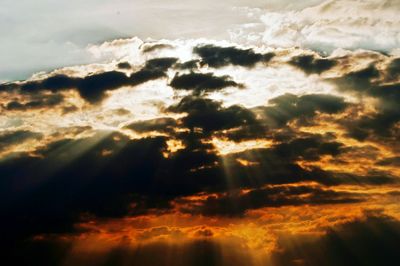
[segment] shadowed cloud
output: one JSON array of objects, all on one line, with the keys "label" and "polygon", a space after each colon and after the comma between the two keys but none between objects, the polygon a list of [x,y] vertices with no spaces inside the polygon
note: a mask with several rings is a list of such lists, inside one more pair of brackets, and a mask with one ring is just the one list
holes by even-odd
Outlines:
[{"label": "shadowed cloud", "polygon": [[208,66],[217,68],[229,65],[241,66],[248,67],[252,67],[261,62],[266,63],[271,60],[275,55],[272,53],[263,54],[254,52],[252,49],[241,49],[234,47],[220,47],[212,45],[206,45],[202,46],[194,47],[193,52],[201,57],[202,61],[200,62],[203,64],[207,64]]},{"label": "shadowed cloud", "polygon": [[367,213],[365,217],[361,219],[352,221],[332,228],[328,228],[325,235],[317,238],[297,237],[279,239],[279,244],[281,252],[277,251],[273,256],[274,264],[278,266],[303,265],[315,266],[320,265],[334,266],[339,265],[366,265],[370,266],[375,265],[397,265],[400,261],[400,256],[396,248],[397,244],[400,240],[400,222],[394,218],[378,213]]},{"label": "shadowed cloud", "polygon": [[330,69],[338,63],[334,60],[327,59],[321,58],[317,58],[316,59],[314,55],[302,55],[292,58],[288,63],[299,68],[305,72],[307,74],[320,74]]},{"label": "shadowed cloud", "polygon": [[238,87],[242,89],[243,85],[235,82],[228,76],[216,76],[212,73],[196,73],[192,72],[188,74],[176,74],[170,83],[170,86],[178,90],[191,90],[194,94],[199,94],[203,92],[216,91],[228,87]]},{"label": "shadowed cloud", "polygon": [[[178,61],[176,58],[158,58],[148,60],[141,69],[128,75],[123,72],[113,70],[87,76],[83,78],[76,78],[61,74],[54,75],[39,81],[29,81],[20,85],[21,92],[30,94],[39,93],[43,90],[55,93],[56,92],[68,89],[77,89],[82,98],[91,103],[95,104],[103,100],[106,96],[106,92],[120,88],[124,86],[134,86],[153,80],[165,77],[166,75],[165,71]],[[15,85],[14,89],[20,87]],[[7,85],[6,89],[12,85]],[[123,68],[127,68],[126,64]]]},{"label": "shadowed cloud", "polygon": [[316,116],[319,113],[332,114],[336,114],[345,110],[349,105],[343,98],[336,96],[325,94],[310,94],[298,96],[288,93],[269,100],[270,106],[257,108],[265,117],[266,121],[270,126],[281,127],[285,125],[290,121],[298,118],[302,124],[310,123],[312,118]]}]

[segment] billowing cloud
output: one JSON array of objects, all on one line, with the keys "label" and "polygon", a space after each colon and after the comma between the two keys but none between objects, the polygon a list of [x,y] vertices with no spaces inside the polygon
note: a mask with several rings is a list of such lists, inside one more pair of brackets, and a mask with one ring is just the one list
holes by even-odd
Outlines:
[{"label": "billowing cloud", "polygon": [[337,48],[352,49],[365,49],[389,52],[399,47],[399,26],[400,22],[397,16],[400,7],[396,0],[381,1],[377,0],[358,1],[356,0],[329,0],[325,1],[319,1],[315,5],[306,7],[300,10],[266,10],[262,12],[257,9],[249,13],[253,16],[255,14],[260,15],[260,22],[257,24],[241,26],[232,32],[234,39],[244,41],[260,43],[271,46],[280,47],[292,47],[297,46],[311,49],[323,52],[331,52]]}]

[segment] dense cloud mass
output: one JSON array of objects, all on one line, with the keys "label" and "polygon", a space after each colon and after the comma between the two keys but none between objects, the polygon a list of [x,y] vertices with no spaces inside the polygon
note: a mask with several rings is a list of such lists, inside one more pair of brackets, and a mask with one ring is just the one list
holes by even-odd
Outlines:
[{"label": "dense cloud mass", "polygon": [[266,113],[264,114],[271,123],[277,126],[283,126],[288,122],[295,119],[301,119],[306,122],[316,116],[317,113],[335,114],[343,111],[349,105],[342,98],[331,95],[315,94],[304,95],[299,97],[288,93],[281,96],[274,98],[269,101],[273,106],[270,106],[259,108]]},{"label": "dense cloud mass", "polygon": [[193,51],[194,53],[199,55],[202,59],[202,63],[208,65],[212,67],[222,67],[228,65],[235,65],[240,66],[251,67],[260,62],[267,62],[275,55],[271,53],[265,54],[255,53],[253,50],[249,49],[244,50],[233,47],[219,47],[211,45],[206,45],[204,46],[195,47]]},{"label": "dense cloud mass", "polygon": [[338,228],[330,228],[323,237],[315,239],[281,239],[279,244],[283,246],[288,245],[288,248],[284,249],[283,253],[276,253],[273,258],[277,261],[276,265],[295,265],[299,262],[309,265],[340,265],[378,265],[382,264],[389,265],[396,265],[400,258],[396,250],[395,245],[400,239],[400,224],[398,220],[382,215],[368,212],[362,220],[357,220],[338,226]]},{"label": "dense cloud mass", "polygon": [[335,66],[336,62],[333,60],[326,59],[320,58],[314,58],[314,55],[302,55],[295,57],[289,62],[293,65],[303,70],[305,73],[310,74],[317,73],[315,74],[320,74],[323,72],[328,70],[334,66]]},{"label": "dense cloud mass", "polygon": [[[398,55],[368,50],[337,50],[328,55],[323,50],[334,31],[338,36],[335,6],[341,11],[352,9],[346,1],[331,1],[311,7],[296,6],[296,10],[278,8],[265,21],[275,20],[274,25],[286,25],[271,35],[272,27],[263,35],[276,38],[254,47],[246,43],[201,39],[156,40],[120,39],[89,47],[96,53],[111,56],[111,60],[100,63],[66,67],[36,74],[28,79],[0,84],[0,248],[3,260],[15,265],[248,265],[252,266],[315,265],[399,265],[397,246],[399,240],[400,132],[400,63]],[[349,22],[342,20],[351,37],[356,27],[366,24],[374,29],[387,20],[371,25],[369,19]],[[378,11],[389,14],[398,7],[392,1],[384,1]],[[312,38],[315,30],[326,27],[330,23],[332,27],[318,42]],[[378,4],[372,1],[354,1],[357,8],[369,10]],[[352,43],[341,48],[367,48],[348,38]],[[264,10],[245,9],[253,19]],[[296,38],[287,38],[286,33],[291,27]],[[361,31],[360,42],[370,38]],[[271,45],[285,39],[287,45]],[[304,49],[317,45],[322,49]],[[256,23],[250,24],[245,28],[251,30]],[[388,32],[394,31],[390,23]]]},{"label": "dense cloud mass", "polygon": [[229,76],[214,76],[213,73],[196,73],[192,72],[188,74],[183,74],[181,75],[177,74],[172,80],[170,84],[173,88],[180,90],[193,90],[193,93],[197,94],[208,91],[219,90],[223,88],[232,86],[233,87],[241,87],[242,85],[235,82],[235,81],[231,80]]},{"label": "dense cloud mass", "polygon": [[175,58],[158,58],[147,61],[143,68],[136,72],[131,73],[129,77],[125,73],[118,71],[109,71],[87,76],[83,78],[79,78],[69,77],[65,75],[57,75],[49,77],[41,81],[34,81],[23,84],[20,89],[22,93],[35,93],[38,91],[42,90],[54,92],[67,89],[77,89],[82,98],[92,103],[95,103],[102,100],[106,91],[117,89],[124,86],[134,86],[150,80],[157,79],[165,76],[165,71],[174,64],[178,60]]}]

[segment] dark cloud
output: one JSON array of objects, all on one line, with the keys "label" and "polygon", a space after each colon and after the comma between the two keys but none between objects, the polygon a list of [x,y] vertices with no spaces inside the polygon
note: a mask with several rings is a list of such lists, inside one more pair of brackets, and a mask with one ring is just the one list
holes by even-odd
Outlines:
[{"label": "dark cloud", "polygon": [[142,46],[142,51],[143,53],[147,53],[162,49],[170,49],[175,48],[172,45],[159,43],[155,44],[147,43]]},{"label": "dark cloud", "polygon": [[147,120],[135,122],[128,125],[125,127],[131,129],[139,133],[143,133],[155,131],[163,133],[168,133],[173,132],[174,128],[178,125],[175,119],[171,118],[156,118],[158,119]]},{"label": "dark cloud", "polygon": [[288,142],[281,143],[274,146],[274,151],[276,154],[289,160],[306,160],[315,161],[319,160],[321,156],[326,155],[336,156],[343,152],[342,148],[345,146],[341,143],[333,141],[326,141],[323,137],[318,135],[313,135],[315,136],[304,138],[299,138],[292,140]]},{"label": "dark cloud", "polygon": [[365,114],[358,118],[342,121],[348,130],[348,135],[360,141],[362,141],[371,136],[378,136],[387,138],[396,137],[395,125],[400,121],[400,113],[398,104],[400,100],[400,84],[396,83],[386,84],[384,81],[376,80],[384,75],[372,64],[366,68],[348,73],[342,77],[332,80],[338,85],[338,89],[342,91],[351,92],[363,96],[373,97],[378,100],[378,102],[375,107],[376,111],[370,114]]},{"label": "dark cloud", "polygon": [[167,57],[163,58],[157,58],[146,61],[145,66],[144,68],[148,70],[159,70],[164,71],[169,70],[167,69],[171,67],[179,60],[176,58],[170,57]]},{"label": "dark cloud", "polygon": [[346,184],[359,185],[361,184],[366,185],[379,186],[381,185],[396,184],[400,183],[398,177],[397,177],[385,172],[371,171],[365,175],[358,175],[349,173],[341,172],[331,172],[331,176],[333,177],[330,181],[330,185]]},{"label": "dark cloud", "polygon": [[314,55],[298,55],[300,56],[293,57],[288,63],[299,68],[305,72],[307,74],[320,74],[330,69],[338,63],[335,60],[322,58],[317,58],[316,59]]},{"label": "dark cloud", "polygon": [[0,83],[0,92],[11,92],[18,89],[19,87],[20,86],[16,83],[8,82],[4,83]]},{"label": "dark cloud", "polygon": [[[333,133],[320,134],[300,132],[298,126],[312,125],[323,115],[346,113],[340,121],[351,136],[360,140],[377,136],[398,139],[400,86],[396,80],[399,67],[398,59],[394,59],[382,70],[373,64],[364,69],[351,72],[331,81],[336,83],[341,92],[374,98],[377,103],[373,112],[353,117],[346,112],[352,107],[361,107],[346,102],[344,98],[326,94],[311,94],[303,95],[285,94],[270,100],[267,106],[261,106],[250,109],[237,105],[226,107],[220,102],[202,97],[206,93],[229,87],[244,87],[229,76],[217,76],[213,73],[192,72],[203,64],[216,68],[232,65],[250,68],[269,61],[274,55],[257,53],[253,50],[206,45],[197,47],[192,51],[201,58],[181,63],[177,58],[158,58],[147,60],[140,69],[134,72],[130,64],[124,61],[116,66],[119,70],[91,74],[81,78],[58,74],[41,80],[1,84],[0,91],[21,93],[20,97],[5,102],[1,107],[9,112],[53,107],[62,103],[64,90],[74,89],[88,102],[95,104],[103,100],[109,91],[165,77],[170,69],[185,69],[185,73],[176,73],[169,85],[177,90],[186,90],[193,93],[161,111],[183,115],[176,119],[167,117],[134,122],[124,127],[139,133],[159,132],[161,136],[132,139],[118,132],[94,132],[90,129],[63,129],[51,136],[60,140],[48,143],[28,153],[16,152],[0,161],[0,212],[2,224],[0,228],[0,244],[7,253],[28,265],[56,265],[70,253],[71,245],[64,243],[33,242],[32,236],[80,233],[74,225],[90,217],[102,219],[174,212],[177,205],[182,212],[207,216],[243,216],[250,210],[268,207],[358,203],[368,200],[367,193],[351,193],[336,188],[341,185],[368,186],[374,187],[398,184],[399,179],[382,166],[400,166],[399,156],[375,161],[375,167],[363,175],[350,172],[355,168],[346,160],[357,148],[346,147]],[[377,228],[379,237],[385,235],[380,244],[395,242],[385,234],[389,232],[396,237],[398,222],[390,217],[369,215],[363,222],[352,222],[337,229],[352,246],[352,252],[347,252],[332,230],[323,237],[291,247],[282,242],[280,252],[274,255],[277,265],[290,265],[294,263],[309,265],[324,265],[324,255],[331,260],[333,265],[359,265],[377,262],[378,255],[397,260],[392,250],[386,253],[369,242],[365,229],[370,226]],[[138,249],[122,245],[105,255],[103,265],[115,265],[132,262],[148,265],[165,265],[166,245],[153,242]],[[192,242],[170,264],[180,265],[232,265],[231,261],[222,261],[220,248],[215,242]],[[220,155],[211,140],[215,137],[224,140],[264,140],[272,143],[267,147]],[[288,62],[308,74],[320,74],[336,65],[336,61],[303,54]],[[14,145],[31,140],[39,140],[44,136],[34,132],[19,130],[0,133],[0,151],[5,151]],[[149,240],[156,236],[182,237],[181,231],[163,226],[141,231],[141,240]],[[78,255],[70,265],[91,265],[93,256]],[[380,157],[380,150],[365,146],[369,153],[363,155],[364,159],[373,160]],[[194,232],[196,237],[213,238],[214,232],[205,227]],[[172,47],[162,44],[142,46],[143,53]],[[77,139],[64,137],[64,131],[76,136],[89,130],[94,136]],[[115,109],[104,115],[128,116],[130,112],[124,109]],[[179,141],[184,145],[174,152],[169,147],[171,139]],[[365,260],[357,255],[374,248],[371,260]],[[326,163],[343,171],[325,170],[316,165]],[[187,196],[210,195],[207,199],[187,200]],[[73,106],[63,106],[64,113],[78,110]],[[237,258],[236,264],[240,265],[244,257]],[[359,234],[353,239],[348,232]],[[45,260],[39,253],[49,255]],[[298,252],[299,247],[304,248],[304,252]],[[358,241],[363,242],[359,251]],[[235,249],[234,254],[242,254]],[[160,257],[153,254],[164,254]]]},{"label": "dark cloud", "polygon": [[131,111],[128,110],[124,108],[119,108],[111,110],[111,111],[113,115],[124,116],[133,114],[131,112]]},{"label": "dark cloud", "polygon": [[193,52],[201,57],[202,61],[201,63],[217,68],[229,65],[234,65],[238,66],[251,67],[260,62],[269,62],[274,55],[275,54],[271,53],[263,54],[254,52],[252,49],[241,49],[234,47],[220,47],[212,45],[206,45],[202,46],[194,47]]},{"label": "dark cloud", "polygon": [[390,63],[387,68],[387,73],[389,80],[396,80],[399,76],[400,78],[400,58],[394,58]]},{"label": "dark cloud", "polygon": [[[167,149],[165,137],[146,138],[138,140],[131,140],[120,134],[115,133],[109,134],[99,133],[92,137],[78,140],[66,139],[52,143],[45,147],[36,151],[36,156],[23,154],[0,163],[0,170],[2,174],[1,185],[2,212],[16,228],[29,221],[36,221],[19,232],[29,233],[30,231],[47,232],[69,228],[71,221],[77,219],[80,213],[89,212],[98,216],[115,217],[145,211],[150,207],[157,208],[169,208],[168,199],[181,195],[188,195],[199,192],[207,188],[221,190],[225,185],[224,177],[217,165],[218,157],[210,151],[212,146],[201,142],[199,137],[181,135],[187,148],[165,158],[163,154]],[[130,208],[132,202],[138,202],[138,208]]]},{"label": "dark cloud", "polygon": [[189,201],[187,206],[181,211],[186,212],[211,216],[243,216],[249,210],[257,209],[265,207],[274,207],[305,205],[340,204],[357,203],[365,200],[366,196],[361,194],[346,192],[341,192],[314,186],[280,186],[278,187],[270,187],[255,189],[245,193],[233,192],[229,192],[225,194],[217,196],[210,196],[202,202],[196,202],[192,206]]},{"label": "dark cloud", "polygon": [[176,68],[181,69],[187,69],[192,70],[198,68],[200,61],[198,60],[191,60],[181,63],[177,63],[175,66]]},{"label": "dark cloud", "polygon": [[372,115],[365,115],[357,120],[348,121],[347,126],[349,134],[348,135],[360,141],[364,141],[366,138],[380,136],[380,137],[389,138],[393,137],[397,139],[397,130],[393,128],[400,120],[400,110],[386,110]]},{"label": "dark cloud", "polygon": [[107,91],[119,88],[123,86],[129,85],[130,81],[129,77],[127,77],[125,73],[120,72],[116,71],[110,71],[106,72],[85,77],[85,78],[81,80],[77,86],[81,97],[90,102],[95,103],[101,101],[105,96],[104,92]]},{"label": "dark cloud", "polygon": [[78,111],[80,109],[77,106],[73,105],[69,105],[62,107],[62,114],[66,114]]},{"label": "dark cloud", "polygon": [[58,265],[62,265],[63,261],[68,255],[72,248],[72,243],[56,239],[52,239],[36,240],[28,239],[30,240],[21,241],[17,243],[0,241],[0,248],[2,248],[2,256],[3,262],[12,263],[10,264],[18,266],[31,265],[51,266]]},{"label": "dark cloud", "polygon": [[181,113],[187,113],[187,116],[181,119],[184,126],[192,130],[199,127],[203,133],[207,135],[215,131],[233,128],[250,124],[256,124],[256,117],[252,112],[241,106],[235,105],[225,108],[222,107],[221,103],[208,99],[192,96],[186,96],[179,103],[168,108],[169,111]]},{"label": "dark cloud", "polygon": [[[25,83],[20,86],[21,92],[30,94],[39,93],[44,90],[47,91],[56,92],[67,89],[77,89],[81,97],[91,103],[97,103],[104,99],[107,91],[114,90],[124,86],[135,86],[148,81],[158,79],[166,76],[165,71],[177,62],[177,58],[156,58],[148,60],[142,68],[136,72],[134,72],[128,76],[124,72],[116,71],[109,71],[91,75],[81,78],[76,78],[61,74],[49,77],[40,81],[30,81]],[[14,89],[20,87],[15,85]]]},{"label": "dark cloud", "polygon": [[8,147],[16,144],[20,144],[28,140],[35,140],[33,139],[39,140],[43,137],[42,134],[25,130],[19,130],[17,131],[4,131],[0,133],[0,152],[5,151]]},{"label": "dark cloud", "polygon": [[[270,148],[262,148],[250,150],[243,152],[231,154],[224,156],[224,165],[229,168],[229,178],[232,186],[241,187],[248,187],[261,186],[265,184],[286,184],[307,181],[313,181],[326,186],[334,186],[343,184],[360,185],[381,185],[394,184],[398,183],[398,178],[387,173],[372,171],[365,175],[356,175],[351,173],[343,172],[326,171],[317,167],[311,167],[303,168],[296,162],[305,160],[310,161],[318,161],[322,155],[329,155],[333,158],[338,154],[343,153],[342,144],[336,142],[323,140],[320,136],[316,136],[315,139],[309,138],[292,140],[288,143],[285,142],[275,145]],[[250,163],[246,166],[242,165],[239,161],[245,161]]]},{"label": "dark cloud", "polygon": [[32,234],[64,232],[73,230],[73,223],[78,221],[81,213],[89,212],[99,216],[106,216],[117,217],[129,213],[129,204],[135,200],[135,193],[148,194],[156,181],[162,174],[155,174],[162,169],[163,160],[162,151],[165,147],[164,138],[153,138],[136,141],[129,141],[126,137],[116,134],[99,134],[91,138],[76,140],[63,140],[53,143],[42,149],[37,151],[37,156],[25,155],[18,156],[0,163],[0,170],[2,174],[1,185],[1,194],[2,232],[2,236],[7,239],[17,239],[26,237]]},{"label": "dark cloud", "polygon": [[[3,203],[9,203],[7,209],[16,215],[20,211],[41,219],[51,213],[53,218],[65,215],[74,217],[81,212],[91,212],[99,216],[118,216],[136,211],[128,208],[130,202],[142,201],[142,196],[160,197],[160,203],[168,202],[168,198],[197,193],[203,191],[220,191],[226,188],[224,170],[219,163],[219,158],[213,151],[212,145],[203,143],[201,137],[195,133],[180,133],[177,137],[181,139],[186,147],[167,158],[162,155],[166,148],[166,138],[162,137],[132,140],[115,133],[110,135],[99,134],[87,139],[58,141],[51,144],[45,148],[37,151],[37,157],[25,155],[0,163],[0,169],[2,173],[1,188]],[[254,177],[245,173],[250,169],[233,162],[238,158],[248,159],[245,154],[237,154],[229,159],[237,175],[232,176],[232,184],[238,187],[252,186],[252,178],[259,178],[260,183],[282,183],[299,182],[303,180],[317,180],[324,183],[320,173],[307,171],[287,160],[287,155],[273,150],[258,151],[260,166],[249,170],[260,173]],[[18,200],[14,199],[15,195],[26,195]],[[143,204],[158,204],[145,201],[139,208],[143,208]],[[46,226],[39,219],[37,226]],[[13,218],[23,219],[24,215],[18,215]],[[168,204],[158,205],[168,207]],[[40,211],[36,208],[41,205]],[[57,224],[54,220],[53,227]]]},{"label": "dark cloud", "polygon": [[31,98],[28,102],[22,102],[22,103],[16,100],[9,102],[5,105],[4,104],[3,108],[10,111],[24,111],[28,110],[46,108],[50,108],[60,104],[63,102],[64,98],[62,95],[58,94],[53,94],[49,95],[42,95],[38,96],[36,95],[32,97]]},{"label": "dark cloud", "polygon": [[315,238],[306,236],[292,237],[282,237],[279,242],[279,249],[273,256],[274,265],[278,266],[303,265],[315,266],[320,265],[332,266],[341,265],[347,266],[348,265],[398,265],[400,262],[400,255],[398,251],[397,244],[400,240],[400,222],[393,218],[377,213],[367,213],[365,218],[329,228],[324,236]]},{"label": "dark cloud", "polygon": [[[236,142],[259,139],[264,139],[275,138],[271,136],[272,132],[268,130],[268,126],[263,123],[263,121],[257,120],[253,120],[245,123],[238,127],[229,129],[222,132],[216,132],[215,135],[220,138],[224,138]],[[252,115],[256,117],[253,113]]]},{"label": "dark cloud", "polygon": [[257,108],[259,112],[263,113],[268,124],[269,125],[275,127],[281,127],[285,125],[290,121],[297,119],[301,120],[302,123],[309,123],[311,118],[315,117],[318,113],[333,114],[339,113],[345,110],[349,105],[343,98],[326,94],[310,94],[301,96],[297,96],[292,94],[287,93],[283,95],[270,100],[269,102],[272,106]]},{"label": "dark cloud", "polygon": [[90,102],[95,103],[102,100],[105,97],[104,92],[110,90],[116,89],[125,86],[135,86],[148,81],[158,79],[166,76],[165,71],[174,64],[178,60],[175,58],[157,58],[155,59],[151,59],[146,62],[143,68],[138,71],[133,73],[128,78],[125,73],[114,71],[107,72],[85,77],[78,85],[78,89],[82,97]]},{"label": "dark cloud", "polygon": [[237,87],[241,88],[243,85],[235,82],[228,76],[216,76],[212,73],[196,73],[192,72],[188,74],[176,74],[172,80],[171,79],[170,85],[174,88],[180,90],[192,90],[194,93],[199,94],[203,92],[213,91],[222,89],[226,87]]},{"label": "dark cloud", "polygon": [[56,265],[93,266],[113,266],[132,265],[151,266],[155,265],[166,266],[170,265],[183,266],[191,265],[196,266],[206,266],[211,265],[215,266],[246,265],[253,265],[251,255],[248,249],[244,249],[240,242],[235,239],[223,242],[212,239],[201,239],[187,240],[174,242],[170,241],[162,241],[144,242],[139,245],[130,245],[129,242],[122,239],[120,243],[107,249],[101,250],[94,250],[89,253],[78,249],[73,250],[73,243],[62,241],[55,239],[46,240],[28,241],[18,247],[18,254],[8,254],[3,257],[5,259],[9,258],[13,265],[31,265],[52,266]]},{"label": "dark cloud", "polygon": [[[168,137],[155,137],[132,140],[122,134],[113,132],[99,132],[92,137],[81,139],[65,139],[52,143],[30,154],[21,153],[0,162],[0,171],[2,175],[0,182],[0,212],[2,216],[2,227],[0,228],[4,243],[8,241],[15,243],[34,235],[58,233],[75,232],[74,224],[81,220],[82,214],[89,214],[99,217],[119,217],[141,215],[151,212],[161,213],[172,210],[171,201],[182,197],[202,193],[220,193],[237,189],[255,189],[270,184],[285,184],[312,181],[329,186],[344,184],[369,184],[378,185],[395,183],[394,178],[376,173],[366,176],[357,176],[350,174],[329,172],[315,167],[302,168],[294,160],[316,160],[322,155],[336,156],[341,150],[341,145],[323,138],[294,140],[268,148],[258,149],[227,155],[223,157],[218,156],[212,144],[205,142],[207,135],[193,131],[173,132],[173,137],[183,142],[184,148],[166,156]],[[336,193],[329,190],[319,191],[315,190],[303,201],[291,201],[292,205],[356,202],[361,200],[354,195]],[[239,107],[221,109],[221,125],[225,128],[236,126],[236,123],[243,123],[247,114]],[[164,131],[153,122],[135,125],[138,129]],[[211,101],[202,102],[198,99],[186,98],[194,101],[190,106],[216,105]],[[257,208],[261,203],[252,202],[249,206],[244,203],[256,199],[245,199],[242,208]],[[210,131],[222,129],[212,124],[201,124],[202,128]],[[287,199],[291,192],[294,199],[299,193],[289,188],[285,193]],[[239,159],[254,163],[246,166],[240,163]],[[167,130],[172,121],[166,120],[165,126]],[[264,204],[279,204],[271,200]],[[15,142],[18,137],[7,137]]]},{"label": "dark cloud", "polygon": [[115,71],[106,72],[86,77],[80,82],[79,81],[78,89],[82,97],[90,102],[94,103],[103,99],[105,91],[116,89],[125,86],[134,86],[152,80],[166,76],[165,71],[174,64],[178,60],[175,58],[157,58],[146,61],[145,66],[138,71],[133,73],[128,77],[124,73]]},{"label": "dark cloud", "polygon": [[117,67],[120,69],[131,69],[132,66],[127,62],[121,62],[117,64]]},{"label": "dark cloud", "polygon": [[381,160],[376,163],[377,165],[386,166],[393,166],[397,167],[400,166],[400,157],[392,157],[388,158]]},{"label": "dark cloud", "polygon": [[[280,235],[278,239],[277,248],[272,251],[271,259],[262,259],[255,261],[248,248],[239,239],[217,240],[207,233],[199,239],[178,241],[180,234],[176,231],[176,242],[159,240],[155,241],[143,242],[139,245],[129,245],[129,239],[121,239],[120,243],[107,249],[97,251],[93,249],[90,253],[74,248],[72,242],[52,238],[26,241],[19,245],[15,253],[9,251],[9,247],[4,248],[5,253],[2,258],[16,265],[73,265],[77,266],[124,265],[141,265],[145,266],[156,265],[213,265],[217,266],[234,265],[258,265],[257,262],[264,265],[283,266],[307,265],[311,266],[322,265],[332,266],[341,265],[375,265],[398,265],[400,258],[398,251],[398,243],[400,239],[400,224],[398,220],[377,212],[367,212],[365,217],[327,228],[322,236],[317,236],[309,234],[289,235]],[[148,229],[151,235],[174,234],[174,230],[164,227]]]},{"label": "dark cloud", "polygon": [[66,75],[61,74],[57,74],[57,75],[52,76],[45,79],[41,81],[30,81],[25,83],[21,85],[21,91],[25,93],[36,93],[41,91],[39,90],[46,90],[54,92],[65,89],[69,89],[77,87],[78,83],[82,80],[80,78],[76,78],[70,77]]}]

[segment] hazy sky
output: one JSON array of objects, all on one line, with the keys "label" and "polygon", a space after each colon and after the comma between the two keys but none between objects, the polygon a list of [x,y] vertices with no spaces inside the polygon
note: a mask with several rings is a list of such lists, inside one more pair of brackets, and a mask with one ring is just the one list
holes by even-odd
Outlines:
[{"label": "hazy sky", "polygon": [[318,0],[301,1],[301,4],[285,1],[270,0],[264,1],[231,0],[227,1],[213,1],[209,0],[201,1],[190,0],[186,1],[136,0],[89,0],[85,1],[73,0],[68,1],[50,0],[2,0],[0,6],[0,80],[25,78],[36,71],[45,70],[63,66],[91,62],[95,60],[85,49],[87,45],[117,38],[136,36],[143,38],[166,38],[170,39],[195,37],[224,39],[228,38],[228,30],[235,26],[253,20],[244,13],[234,9],[234,7],[285,8],[300,8],[312,3],[322,2]]},{"label": "hazy sky", "polygon": [[313,0],[301,1],[255,0],[200,1],[120,0],[113,1],[97,0],[82,1],[74,0],[70,1],[40,0],[36,1],[26,0],[17,1],[3,0],[0,7],[0,81],[25,78],[40,70],[48,70],[57,67],[98,61],[86,49],[88,45],[119,38],[136,36],[143,39],[150,38],[156,39],[201,38],[229,40],[240,43],[249,43],[288,47],[294,45],[332,53],[335,48],[355,49],[359,48],[372,49],[388,52],[399,47],[400,35],[398,13],[400,6],[397,0],[337,0],[331,1]]}]

